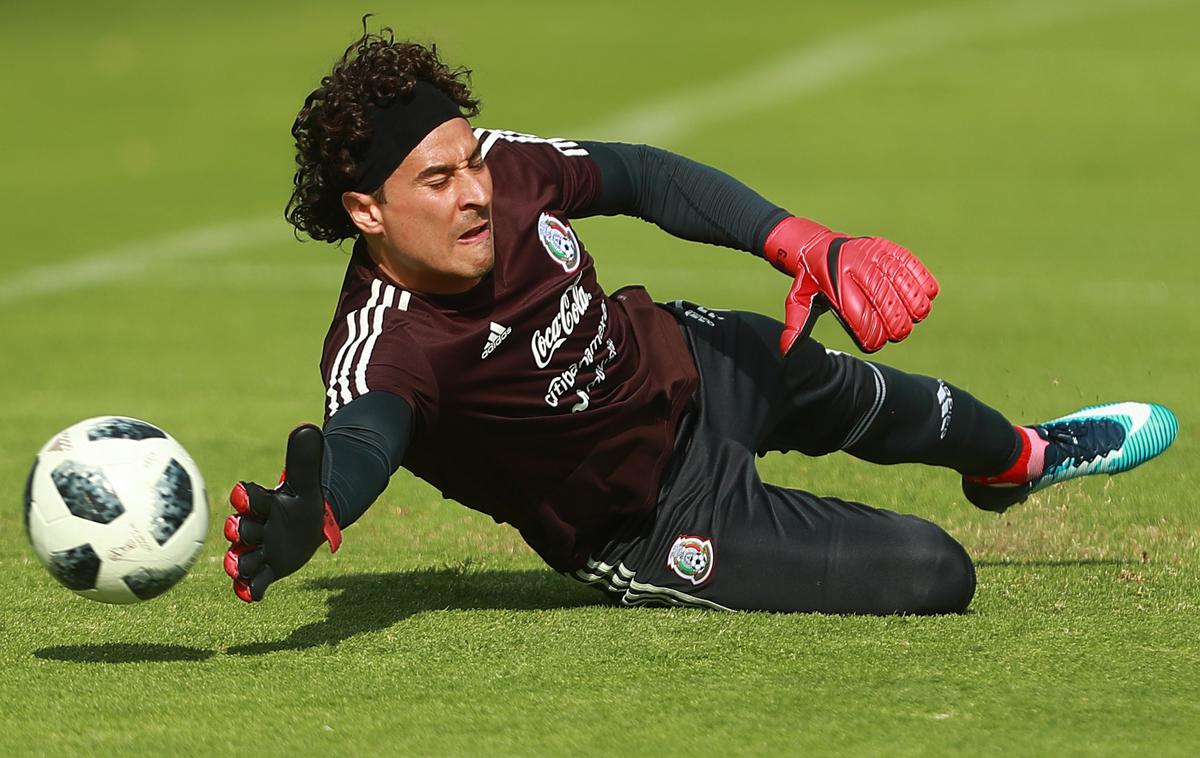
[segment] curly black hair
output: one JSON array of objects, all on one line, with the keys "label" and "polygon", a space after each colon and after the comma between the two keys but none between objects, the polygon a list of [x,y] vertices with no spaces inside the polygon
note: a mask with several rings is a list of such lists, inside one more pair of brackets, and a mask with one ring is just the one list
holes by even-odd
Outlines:
[{"label": "curly black hair", "polygon": [[468,118],[478,115],[479,100],[473,98],[468,85],[471,70],[463,67],[452,68],[440,60],[435,45],[425,46],[411,41],[395,42],[393,30],[385,26],[376,34],[366,30],[367,16],[363,19],[363,36],[349,46],[317,89],[307,96],[291,130],[297,148],[294,188],[283,215],[295,229],[319,241],[338,242],[359,233],[342,206],[341,195],[351,189],[372,135],[366,112],[367,105],[385,106],[399,95],[408,95],[417,80],[429,82],[444,92]]}]

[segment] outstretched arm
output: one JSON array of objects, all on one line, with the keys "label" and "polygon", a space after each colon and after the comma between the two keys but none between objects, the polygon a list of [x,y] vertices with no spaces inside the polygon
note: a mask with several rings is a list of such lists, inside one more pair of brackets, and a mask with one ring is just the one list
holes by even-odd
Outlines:
[{"label": "outstretched arm", "polygon": [[790,214],[724,172],[658,148],[618,143],[580,142],[601,170],[602,189],[599,198],[583,215],[632,215],[656,224],[669,233],[683,239],[723,246],[761,255],[770,231]]},{"label": "outstretched arm", "polygon": [[906,249],[883,238],[851,236],[836,232],[810,220],[796,217],[769,202],[748,187],[720,171],[657,148],[616,143],[581,142],[601,171],[600,197],[582,215],[632,215],[654,223],[677,237],[743,250],[760,255],[795,279],[785,304],[785,328],[781,336],[780,350],[786,354],[795,341],[810,331],[819,313],[831,309],[857,345],[866,352],[875,352],[888,342],[902,341],[929,312],[931,302],[938,292],[937,282],[923,264]]},{"label": "outstretched arm", "polygon": [[392,393],[376,390],[367,393],[351,401],[326,423],[324,429],[326,448],[322,474],[323,489],[339,525],[344,528],[355,522],[385,489],[391,476],[400,465],[411,441],[413,425],[413,411],[404,399]]},{"label": "outstretched arm", "polygon": [[351,401],[321,429],[308,424],[297,428],[288,438],[285,470],[277,487],[269,490],[253,482],[238,482],[229,499],[236,512],[226,520],[224,534],[232,544],[225,558],[225,569],[233,579],[235,595],[247,602],[262,600],[272,582],[292,574],[306,564],[324,541],[335,551],[341,543],[341,530],[358,519],[382,492],[403,458],[412,434],[412,410],[404,399],[383,391],[371,391]]}]

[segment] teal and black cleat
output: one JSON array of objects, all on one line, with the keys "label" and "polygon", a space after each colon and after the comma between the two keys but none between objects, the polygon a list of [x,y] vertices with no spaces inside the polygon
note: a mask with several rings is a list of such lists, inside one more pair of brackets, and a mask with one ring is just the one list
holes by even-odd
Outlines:
[{"label": "teal and black cleat", "polygon": [[1089,407],[1063,417],[1030,427],[1048,444],[1045,450],[1045,463],[1042,475],[1026,484],[983,484],[963,478],[963,491],[968,500],[978,508],[1001,513],[1011,506],[1025,501],[1030,494],[1062,481],[1092,474],[1117,474],[1133,468],[1164,452],[1174,442],[1178,427],[1177,419],[1169,409],[1153,403],[1123,402]]}]

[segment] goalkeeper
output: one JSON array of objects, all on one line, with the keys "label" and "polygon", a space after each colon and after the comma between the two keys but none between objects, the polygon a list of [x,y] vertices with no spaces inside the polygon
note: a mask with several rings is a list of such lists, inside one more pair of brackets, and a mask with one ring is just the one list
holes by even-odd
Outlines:
[{"label": "goalkeeper", "polygon": [[[272,583],[298,570],[324,542],[337,549],[343,529],[362,517],[402,466],[452,499],[514,527],[550,567],[603,589],[621,604],[870,614],[962,612],[976,590],[973,563],[958,543],[928,520],[761,482],[754,456],[780,450],[818,456],[840,451],[880,465],[915,461],[958,471],[967,498],[978,507],[1000,512],[1039,489],[1075,476],[1124,471],[1163,451],[1175,437],[1176,419],[1163,407],[1135,402],[1101,406],[1032,426],[1016,426],[956,385],[825,349],[808,335],[815,317],[829,309],[866,353],[903,339],[928,314],[939,285],[909,250],[881,238],[847,235],[787,212],[720,171],[648,146],[541,138],[469,125],[478,110],[464,70],[447,67],[432,48],[393,40],[388,31],[358,39],[306,100],[293,126],[298,164],[287,219],[317,241],[355,241],[320,363],[326,388],[324,428],[301,426],[288,439],[285,477],[275,490],[244,481],[233,488],[226,563],[238,598],[258,602]],[[592,257],[570,224],[576,218],[619,214],[637,216],[678,237],[760,255],[792,279],[781,322],[755,313],[711,310],[686,301],[657,305],[640,286],[607,293],[598,285]]]}]

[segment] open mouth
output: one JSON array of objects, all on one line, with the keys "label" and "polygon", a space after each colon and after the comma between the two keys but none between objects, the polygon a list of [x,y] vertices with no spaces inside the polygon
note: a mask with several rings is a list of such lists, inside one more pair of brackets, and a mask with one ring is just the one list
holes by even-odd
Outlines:
[{"label": "open mouth", "polygon": [[490,222],[484,221],[476,226],[472,227],[458,237],[458,241],[467,244],[478,242],[486,238],[490,228]]}]

